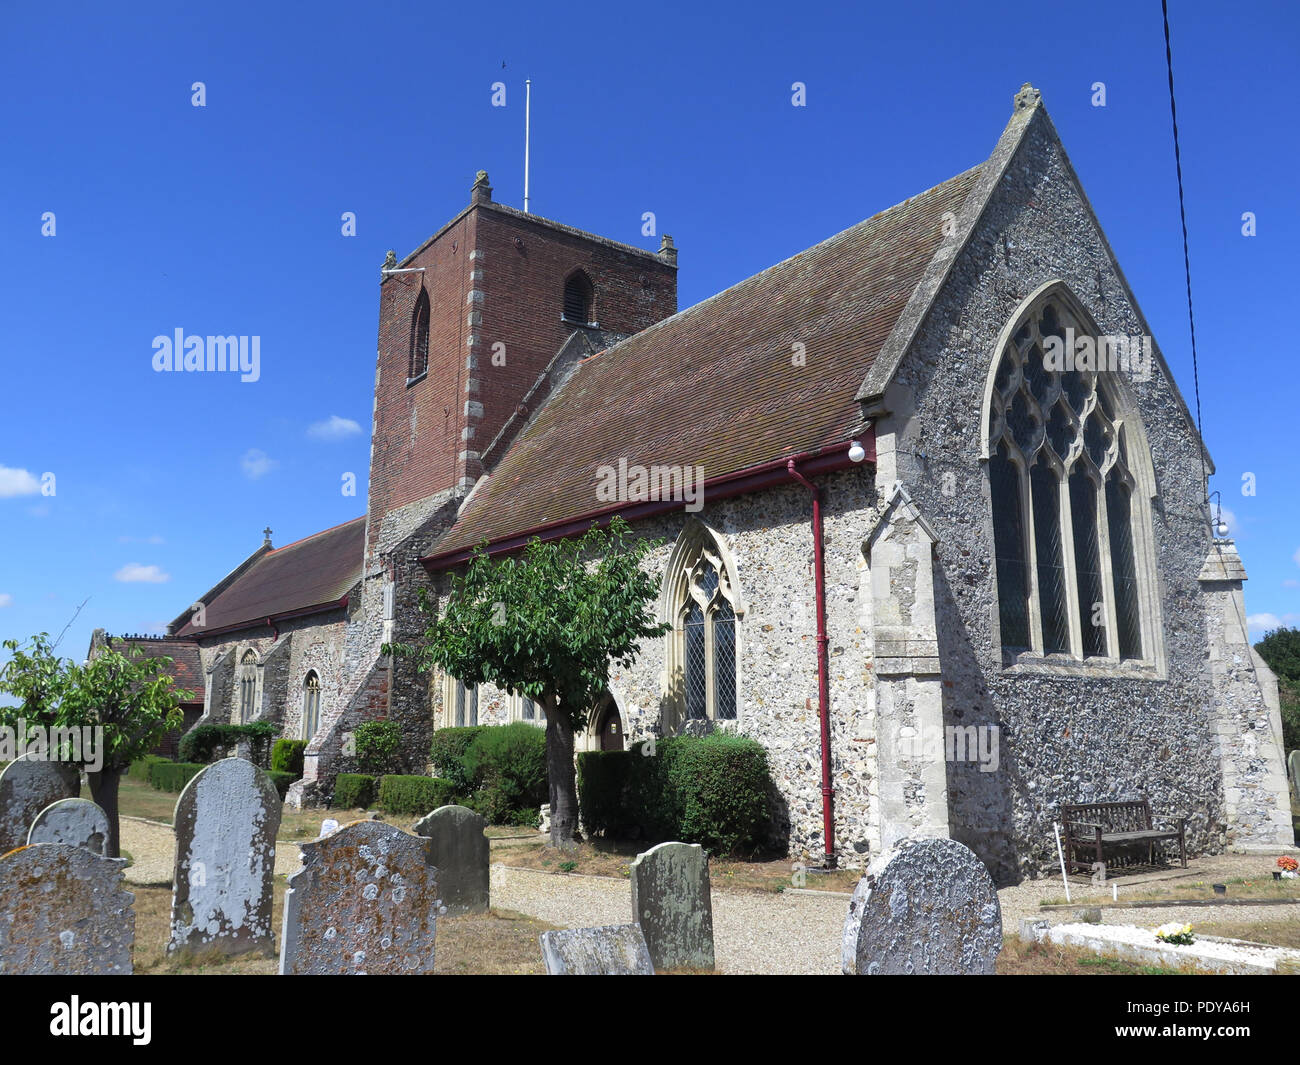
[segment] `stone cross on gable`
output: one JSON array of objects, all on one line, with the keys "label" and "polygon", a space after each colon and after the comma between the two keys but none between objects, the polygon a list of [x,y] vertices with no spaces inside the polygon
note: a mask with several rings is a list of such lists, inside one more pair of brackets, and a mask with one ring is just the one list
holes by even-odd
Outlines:
[{"label": "stone cross on gable", "polygon": [[271,537],[272,533],[272,530],[269,526],[263,529],[264,537],[264,546],[269,547],[272,545]]}]

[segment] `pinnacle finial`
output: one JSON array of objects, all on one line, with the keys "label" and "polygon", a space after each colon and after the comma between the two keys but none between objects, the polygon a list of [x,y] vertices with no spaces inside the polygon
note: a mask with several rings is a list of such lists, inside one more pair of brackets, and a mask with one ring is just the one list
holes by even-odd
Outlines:
[{"label": "pinnacle finial", "polygon": [[1043,104],[1041,92],[1034,87],[1027,81],[1013,97],[1014,111],[1030,110]]}]

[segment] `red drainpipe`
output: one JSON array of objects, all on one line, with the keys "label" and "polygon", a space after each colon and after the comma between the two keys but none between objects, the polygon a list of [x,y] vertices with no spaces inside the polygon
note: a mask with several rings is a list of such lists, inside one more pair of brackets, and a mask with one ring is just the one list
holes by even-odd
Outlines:
[{"label": "red drainpipe", "polygon": [[790,459],[786,465],[789,475],[808,489],[812,498],[812,528],[814,548],[815,590],[817,627],[817,651],[818,691],[821,749],[823,824],[826,868],[834,868],[837,862],[834,846],[833,789],[831,781],[831,742],[829,716],[829,689],[828,638],[826,630],[823,531],[819,488],[797,471],[795,459]]}]

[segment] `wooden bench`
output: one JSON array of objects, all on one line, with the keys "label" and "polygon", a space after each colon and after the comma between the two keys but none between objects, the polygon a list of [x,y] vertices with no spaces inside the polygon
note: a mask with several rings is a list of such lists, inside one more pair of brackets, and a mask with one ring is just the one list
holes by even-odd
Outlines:
[{"label": "wooden bench", "polygon": [[1132,852],[1145,844],[1148,864],[1153,864],[1154,843],[1177,840],[1183,868],[1187,865],[1185,847],[1185,818],[1175,819],[1169,828],[1155,828],[1149,800],[1062,805],[1063,841],[1067,864],[1071,872],[1092,873],[1096,867],[1094,863],[1105,863],[1107,851],[1120,854],[1118,861],[1107,865],[1107,869],[1132,861]]}]

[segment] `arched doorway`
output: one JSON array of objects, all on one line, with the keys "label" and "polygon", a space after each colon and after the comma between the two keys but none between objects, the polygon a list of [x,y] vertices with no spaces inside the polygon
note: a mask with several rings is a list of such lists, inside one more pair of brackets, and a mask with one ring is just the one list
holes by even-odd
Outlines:
[{"label": "arched doorway", "polygon": [[621,719],[615,699],[607,693],[601,700],[593,717],[592,736],[594,748],[603,751],[622,751],[624,747],[624,737]]}]

